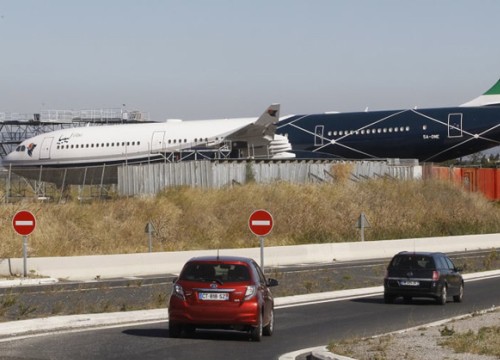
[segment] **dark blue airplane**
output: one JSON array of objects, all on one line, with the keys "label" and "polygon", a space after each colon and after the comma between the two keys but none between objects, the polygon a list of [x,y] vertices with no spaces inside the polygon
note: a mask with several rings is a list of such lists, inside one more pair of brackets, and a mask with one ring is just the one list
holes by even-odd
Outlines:
[{"label": "dark blue airplane", "polygon": [[351,113],[328,113],[301,115],[294,115],[280,119],[277,125],[276,133],[287,137],[297,158],[316,158],[369,159],[402,158],[418,159],[423,162],[440,162],[468,155],[500,145],[500,79],[492,88],[477,98],[458,107],[357,112]]}]

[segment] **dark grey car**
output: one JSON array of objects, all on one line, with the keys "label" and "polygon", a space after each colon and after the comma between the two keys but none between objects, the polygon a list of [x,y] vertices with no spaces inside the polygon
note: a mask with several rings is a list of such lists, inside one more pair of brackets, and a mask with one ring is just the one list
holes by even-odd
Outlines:
[{"label": "dark grey car", "polygon": [[452,295],[454,302],[461,302],[464,294],[464,282],[460,273],[461,269],[456,267],[448,256],[442,253],[436,252],[400,252],[393,257],[388,266],[384,282],[384,299],[385,303],[392,303],[396,298],[401,297],[407,302],[411,301],[415,297],[421,297],[434,298],[438,304],[446,304],[448,297]]}]

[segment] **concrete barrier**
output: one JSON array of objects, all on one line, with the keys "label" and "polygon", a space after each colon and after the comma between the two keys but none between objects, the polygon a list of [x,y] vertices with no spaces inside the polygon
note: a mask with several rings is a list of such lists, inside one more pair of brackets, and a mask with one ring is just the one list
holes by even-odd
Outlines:
[{"label": "concrete barrier", "polygon": [[[500,234],[490,234],[444,237],[421,238],[400,240],[336,243],[291,246],[267,247],[264,251],[264,261],[266,267],[296,264],[371,259],[389,258],[399,251],[436,251],[449,252],[500,248]],[[98,256],[51,257],[39,258],[28,258],[27,263],[28,273],[62,279],[73,280],[89,280],[97,278],[106,278],[178,273],[186,261],[192,257],[217,254],[217,250],[192,251],[130,254]],[[0,275],[23,274],[23,258],[18,258],[0,259]],[[234,255],[254,258],[258,263],[260,259],[260,248],[245,248],[243,249],[223,249],[219,250],[219,255]]]}]

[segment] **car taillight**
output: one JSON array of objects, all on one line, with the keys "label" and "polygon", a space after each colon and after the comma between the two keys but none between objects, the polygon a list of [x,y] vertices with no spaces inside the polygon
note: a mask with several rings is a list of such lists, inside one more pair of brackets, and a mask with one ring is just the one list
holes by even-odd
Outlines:
[{"label": "car taillight", "polygon": [[173,290],[173,295],[174,295],[183,300],[185,300],[185,297],[183,288],[179,284],[175,284]]},{"label": "car taillight", "polygon": [[257,287],[253,285],[249,286],[248,285],[245,294],[245,300],[248,300],[255,296]]},{"label": "car taillight", "polygon": [[433,281],[438,281],[440,277],[440,273],[437,271],[433,271],[432,278]]}]

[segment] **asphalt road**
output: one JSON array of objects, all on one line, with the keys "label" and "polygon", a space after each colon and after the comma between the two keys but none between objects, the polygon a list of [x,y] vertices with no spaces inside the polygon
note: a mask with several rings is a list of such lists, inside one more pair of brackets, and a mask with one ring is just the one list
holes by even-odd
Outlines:
[{"label": "asphalt road", "polygon": [[444,306],[437,305],[431,300],[417,300],[411,303],[384,304],[381,296],[290,307],[276,308],[276,333],[271,337],[264,337],[262,343],[250,342],[246,334],[220,331],[199,331],[191,338],[169,339],[168,334],[168,322],[163,322],[144,325],[59,333],[0,342],[0,359],[7,359],[162,359],[278,359],[280,355],[303,348],[325,345],[333,340],[366,336],[407,328],[488,308],[494,305],[498,306],[500,301],[500,277],[477,281],[467,282],[464,303],[449,302]]},{"label": "asphalt road", "polygon": [[[161,276],[112,279],[106,279],[90,282],[61,282],[51,285],[41,285],[10,288],[0,288],[0,326],[2,321],[20,320],[58,315],[111,312],[160,308],[166,308],[172,286],[173,274],[166,274]],[[322,292],[382,285],[382,281],[389,259],[359,261],[307,264],[266,269],[266,274],[279,280],[280,285],[272,290],[275,297]],[[457,266],[463,266],[468,273],[500,268],[500,257],[490,250],[450,254]]]}]

